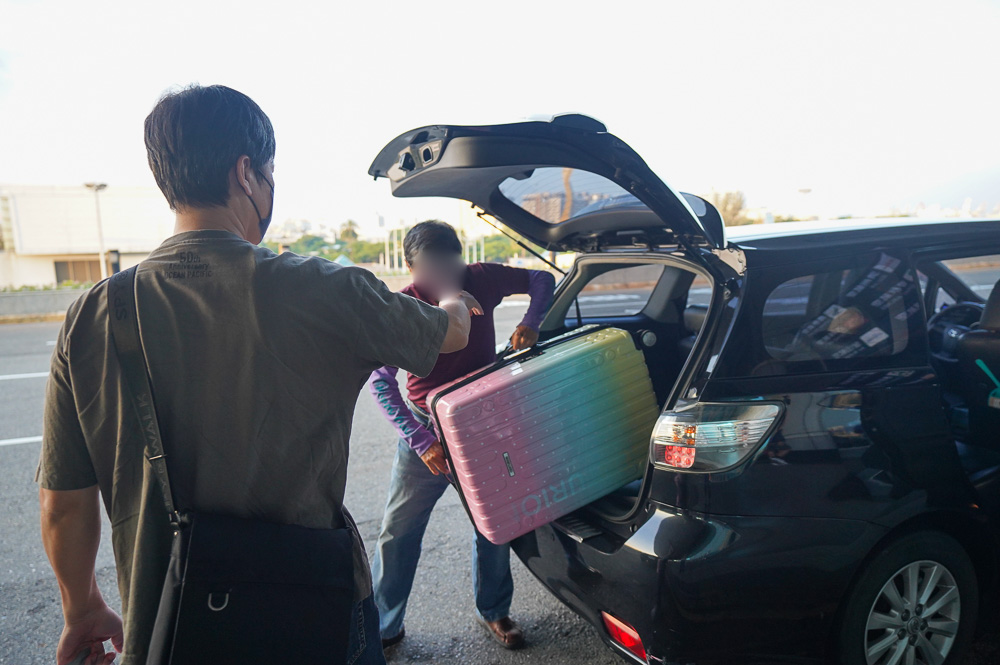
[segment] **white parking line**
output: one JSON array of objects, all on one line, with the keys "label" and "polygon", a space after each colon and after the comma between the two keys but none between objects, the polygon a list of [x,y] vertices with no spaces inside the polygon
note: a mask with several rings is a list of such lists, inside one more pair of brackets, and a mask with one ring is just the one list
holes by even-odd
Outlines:
[{"label": "white parking line", "polygon": [[502,309],[514,307],[525,307],[529,305],[531,301],[525,300],[505,300],[497,305],[495,309]]},{"label": "white parking line", "polygon": [[0,375],[0,381],[5,380],[13,380],[22,379],[41,378],[46,377],[50,374],[47,372],[38,372],[34,373],[13,374],[7,375]]},{"label": "white parking line", "polygon": [[0,447],[5,446],[40,442],[42,440],[42,436],[33,436],[31,437],[25,437],[6,439],[0,439]]}]

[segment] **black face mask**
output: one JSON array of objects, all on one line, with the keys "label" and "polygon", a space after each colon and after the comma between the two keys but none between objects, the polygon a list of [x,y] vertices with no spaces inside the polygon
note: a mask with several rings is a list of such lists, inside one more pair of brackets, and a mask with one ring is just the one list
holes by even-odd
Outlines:
[{"label": "black face mask", "polygon": [[265,218],[261,215],[254,200],[248,195],[256,213],[258,214],[260,235],[262,240],[271,222],[273,213],[274,193],[274,186],[264,175],[260,169],[255,169],[259,177],[266,183],[267,183],[271,191],[272,203],[268,216]]}]

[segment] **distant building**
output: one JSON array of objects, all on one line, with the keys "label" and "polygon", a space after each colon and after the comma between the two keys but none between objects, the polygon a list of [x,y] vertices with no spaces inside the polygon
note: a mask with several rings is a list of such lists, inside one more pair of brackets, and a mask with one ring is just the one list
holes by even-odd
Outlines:
[{"label": "distant building", "polygon": [[607,193],[572,192],[570,209],[566,210],[566,194],[562,192],[537,192],[526,195],[521,199],[520,204],[526,211],[545,221],[554,222],[572,217],[588,206],[609,197]]},{"label": "distant building", "polygon": [[[66,282],[97,282],[100,278],[97,215],[94,191],[82,186],[0,186],[0,287],[47,286]],[[100,213],[109,275],[116,257],[118,269],[125,269],[139,262],[173,232],[174,216],[158,189],[151,187],[118,187],[111,185],[99,193]]]}]

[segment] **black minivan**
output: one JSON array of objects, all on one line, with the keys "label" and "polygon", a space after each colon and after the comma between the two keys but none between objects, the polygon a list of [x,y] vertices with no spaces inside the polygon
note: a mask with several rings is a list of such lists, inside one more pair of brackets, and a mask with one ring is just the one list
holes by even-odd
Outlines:
[{"label": "black minivan", "polygon": [[488,126],[430,126],[404,133],[381,150],[369,173],[389,178],[395,196],[442,196],[465,200],[546,250],[578,252],[542,328],[543,340],[594,322],[630,330],[645,356],[662,414],[650,434],[649,463],[644,476],[607,497],[514,541],[514,551],[547,589],[595,626],[609,645],[627,660],[645,663],[762,662],[834,662],[869,665],[958,663],[996,598],[1000,541],[1000,287],[1000,221],[850,220],[725,228],[717,210],[702,198],[673,191],[623,142],[586,116],[568,115],[544,121]]}]

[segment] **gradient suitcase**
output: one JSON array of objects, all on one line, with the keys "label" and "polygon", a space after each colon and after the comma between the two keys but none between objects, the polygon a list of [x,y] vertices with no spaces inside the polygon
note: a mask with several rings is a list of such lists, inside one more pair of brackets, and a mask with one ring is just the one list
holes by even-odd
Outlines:
[{"label": "gradient suitcase", "polygon": [[427,402],[464,502],[479,532],[495,544],[502,544],[584,506],[641,477],[646,469],[650,437],[659,411],[643,355],[628,332],[616,328],[585,326],[441,387],[430,394]]}]

